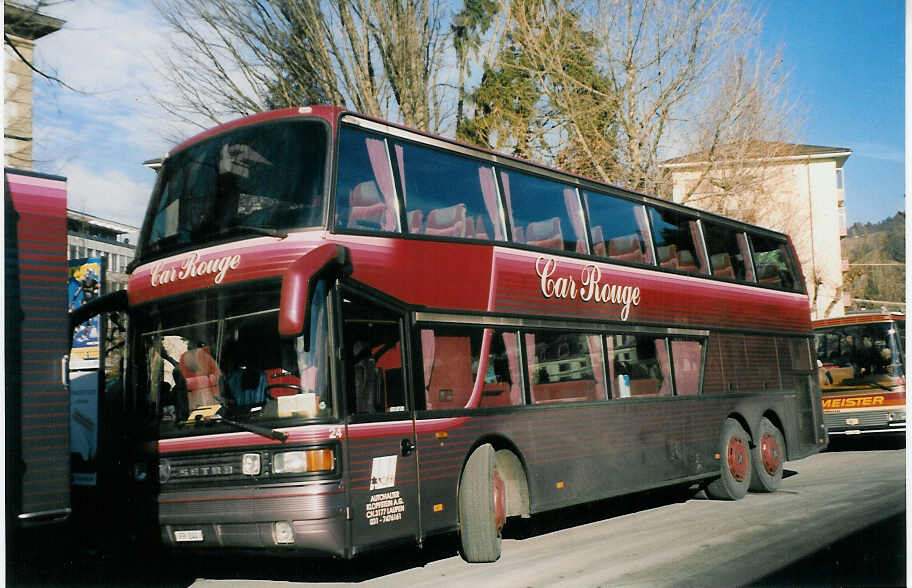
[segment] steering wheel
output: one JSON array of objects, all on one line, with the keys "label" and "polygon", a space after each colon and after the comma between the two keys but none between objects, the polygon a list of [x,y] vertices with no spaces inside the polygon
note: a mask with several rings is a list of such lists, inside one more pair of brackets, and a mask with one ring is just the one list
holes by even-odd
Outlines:
[{"label": "steering wheel", "polygon": [[267,385],[264,391],[275,399],[275,395],[271,393],[271,389],[278,388],[290,389],[294,390],[298,393],[302,393],[305,391],[301,386],[293,384],[278,383],[276,384]]}]

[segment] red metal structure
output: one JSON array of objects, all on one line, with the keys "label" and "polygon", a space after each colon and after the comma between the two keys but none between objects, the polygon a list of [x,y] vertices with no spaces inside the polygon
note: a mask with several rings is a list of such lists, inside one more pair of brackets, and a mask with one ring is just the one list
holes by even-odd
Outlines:
[{"label": "red metal structure", "polygon": [[837,318],[814,321],[816,348],[825,422],[831,435],[869,434],[903,434],[906,428],[905,409],[905,315],[901,313],[867,312]]},{"label": "red metal structure", "polygon": [[5,262],[5,371],[7,528],[12,531],[21,527],[66,520],[71,513],[70,488],[70,434],[69,392],[66,385],[66,359],[71,339],[66,319],[67,305],[66,209],[67,187],[65,178],[7,168],[4,172]]},{"label": "red metal structure", "polygon": [[749,490],[774,491],[781,481],[783,461],[815,453],[827,443],[812,352],[807,295],[787,236],[326,106],[264,113],[215,128],[180,145],[164,160],[145,221],[129,286],[130,339],[126,415],[157,450],[136,464],[138,483],[155,493],[162,542],[185,549],[255,548],[351,556],[380,545],[458,530],[467,561],[492,561],[500,556],[500,531],[509,518],[660,486],[700,484],[715,498],[738,499]]}]

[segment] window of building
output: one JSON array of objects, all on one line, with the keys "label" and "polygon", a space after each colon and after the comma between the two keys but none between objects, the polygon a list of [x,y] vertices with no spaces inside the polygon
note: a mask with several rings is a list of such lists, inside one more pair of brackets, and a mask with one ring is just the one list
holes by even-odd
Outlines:
[{"label": "window of building", "polygon": [[433,236],[504,241],[505,237],[502,212],[493,169],[490,165],[465,158],[406,143],[395,143],[393,148],[395,162],[399,174],[409,233]]},{"label": "window of building", "polygon": [[836,186],[837,190],[844,190],[844,172],[843,168],[836,168]]},{"label": "window of building", "polygon": [[549,249],[582,253],[588,252],[587,238],[585,231],[582,210],[577,191],[563,184],[511,170],[500,170],[500,176],[512,229],[512,238],[513,242]]},{"label": "window of building", "polygon": [[649,229],[644,206],[619,198],[592,192],[582,192],[588,210],[593,251],[593,255],[624,261],[653,264],[652,248],[649,242]]}]

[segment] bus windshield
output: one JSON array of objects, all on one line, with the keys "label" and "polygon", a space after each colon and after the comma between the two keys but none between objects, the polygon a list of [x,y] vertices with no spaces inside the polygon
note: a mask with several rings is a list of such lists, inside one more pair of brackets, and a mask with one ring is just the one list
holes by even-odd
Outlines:
[{"label": "bus windshield", "polygon": [[837,387],[846,387],[872,385],[885,388],[890,388],[903,383],[904,366],[903,347],[899,335],[904,329],[904,322],[880,322],[876,323],[848,325],[815,329],[815,336],[818,362],[822,373],[821,381],[824,391]]},{"label": "bus windshield", "polygon": [[[319,282],[311,309],[309,348],[305,349],[305,337],[283,338],[278,335],[278,310],[274,308],[259,309],[279,300],[277,292],[247,293],[247,297],[223,298],[211,297],[161,308],[157,319],[142,327],[139,342],[144,368],[138,379],[147,392],[148,403],[160,419],[162,436],[210,431],[215,432],[209,425],[222,421],[260,422],[280,426],[282,421],[328,417],[333,413],[328,362],[327,320],[324,282]],[[245,310],[240,302],[258,302]]]},{"label": "bus windshield", "polygon": [[277,236],[283,236],[281,230],[320,226],[322,221],[325,161],[328,137],[325,125],[320,122],[294,119],[248,126],[222,133],[180,151],[165,160],[151,198],[150,207],[140,238],[139,258],[159,257],[238,234],[267,233],[271,230]]}]

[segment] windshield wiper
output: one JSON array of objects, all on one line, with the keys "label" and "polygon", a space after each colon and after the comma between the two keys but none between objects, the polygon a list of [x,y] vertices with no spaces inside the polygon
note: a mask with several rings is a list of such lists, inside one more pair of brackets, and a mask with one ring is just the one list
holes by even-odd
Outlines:
[{"label": "windshield wiper", "polygon": [[284,442],[288,437],[287,433],[268,428],[242,422],[236,421],[225,416],[226,410],[224,405],[216,404],[214,405],[198,407],[191,414],[186,423],[202,423],[221,422],[232,426],[238,429],[249,432],[269,438]]},{"label": "windshield wiper", "polygon": [[240,234],[253,233],[273,237],[279,239],[284,239],[288,237],[288,233],[274,228],[249,225],[234,225],[219,230],[216,234],[217,237],[225,236],[235,234]]},{"label": "windshield wiper", "polygon": [[227,418],[222,415],[218,415],[214,419],[242,430],[283,442],[287,440],[289,434],[277,430],[241,422]]}]

